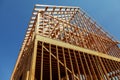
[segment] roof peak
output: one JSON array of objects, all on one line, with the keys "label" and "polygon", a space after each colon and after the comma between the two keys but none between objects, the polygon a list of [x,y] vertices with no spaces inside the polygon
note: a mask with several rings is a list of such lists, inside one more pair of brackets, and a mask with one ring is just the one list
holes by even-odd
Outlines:
[{"label": "roof peak", "polygon": [[35,6],[42,7],[49,7],[53,8],[51,7],[62,8],[79,8],[81,7],[73,6],[63,6],[51,5],[47,5],[39,4],[35,4]]}]

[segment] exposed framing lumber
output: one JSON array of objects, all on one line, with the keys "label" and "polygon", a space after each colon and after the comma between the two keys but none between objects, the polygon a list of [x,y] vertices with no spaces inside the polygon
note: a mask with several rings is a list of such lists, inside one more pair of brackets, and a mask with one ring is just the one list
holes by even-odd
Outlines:
[{"label": "exposed framing lumber", "polygon": [[35,69],[36,63],[37,51],[37,46],[38,42],[35,38],[34,46],[34,50],[33,51],[31,63],[30,73],[29,76],[30,74],[29,80],[34,80],[35,78],[34,79],[35,73]]},{"label": "exposed framing lumber", "polygon": [[71,49],[79,51],[84,52],[88,54],[89,54],[101,57],[108,59],[113,60],[120,62],[120,59],[112,56],[110,56],[106,54],[95,51],[94,51],[87,49],[76,46],[66,43],[61,41],[55,40],[45,37],[37,35],[36,36],[36,40],[48,43],[53,44],[59,46],[60,46]]},{"label": "exposed framing lumber", "polygon": [[[119,43],[119,42],[113,39],[113,37],[106,32],[93,20],[88,16],[78,7],[63,6],[45,5],[36,4],[29,24],[26,33],[17,61],[11,77],[11,80],[17,80],[19,77],[20,79],[33,80],[37,79],[40,80],[48,79],[51,80],[55,79],[62,80],[60,79],[87,80],[103,80],[116,79],[120,79],[120,50],[117,44]],[[49,75],[44,75],[47,74]]]}]

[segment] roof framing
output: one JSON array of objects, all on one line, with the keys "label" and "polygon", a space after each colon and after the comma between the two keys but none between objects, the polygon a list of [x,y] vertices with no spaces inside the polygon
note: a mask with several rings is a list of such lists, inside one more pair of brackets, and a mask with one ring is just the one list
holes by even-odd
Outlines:
[{"label": "roof framing", "polygon": [[[119,57],[113,56],[106,54],[100,50],[98,49],[96,49],[100,51],[91,50],[89,49],[95,47],[93,43],[91,47],[88,43],[87,45],[89,45],[86,49],[85,46],[86,48],[84,41],[85,43],[85,39],[88,40],[90,40],[90,38],[95,38],[90,41],[90,42],[95,39],[99,41],[100,42],[95,42],[95,46],[96,45],[99,43],[98,48],[100,47],[107,48],[103,46],[105,45],[109,45],[108,49],[112,47],[113,46],[117,46],[118,42],[109,34],[103,30],[101,26],[100,26],[93,20],[87,15],[86,15],[84,11],[78,7],[64,6],[58,6],[44,5],[36,4],[33,10],[33,13],[28,26],[25,37],[23,41],[22,47],[21,47],[17,62],[16,63],[15,68],[13,72],[15,71],[21,58],[24,53],[23,53],[27,48],[30,44],[31,41],[34,41],[35,38],[38,41],[46,42],[47,43],[57,45],[63,47],[69,48],[75,50],[87,53],[88,54],[89,54],[101,57],[108,59],[114,60],[120,62],[120,61]],[[75,37],[78,37],[83,38],[83,36],[78,36],[78,34],[81,35],[83,35],[82,32],[85,32],[84,35],[84,39],[80,39],[79,42],[82,41],[83,41],[83,46],[80,46],[76,44],[71,44],[69,41],[75,41],[77,44],[77,40],[73,39],[69,40],[68,42],[66,41],[62,41],[59,37],[61,33],[63,36],[63,34],[60,29],[62,25],[64,29],[64,33],[68,33],[67,32],[73,36],[69,35],[69,37],[77,38]],[[120,56],[118,53],[120,53],[120,49],[119,51],[117,47],[115,47],[116,49],[117,56],[119,55]],[[82,19],[75,23],[76,19],[77,20],[77,16],[79,18],[81,17]],[[58,32],[59,34],[55,35],[55,31],[58,30],[57,26],[58,28],[59,26],[59,30]],[[82,20],[83,21],[82,25],[79,25],[79,22],[80,24]],[[49,30],[48,26],[50,26],[50,27],[52,31]],[[46,34],[47,31],[48,32],[50,32],[45,35],[42,34]],[[88,37],[91,35],[92,35],[92,37]],[[44,29],[48,29],[48,31],[46,30]],[[42,27],[40,26],[41,24],[42,26]],[[56,35],[55,36],[55,37],[52,36]],[[67,24],[67,29],[66,27]],[[87,34],[89,33],[90,35]],[[105,43],[101,43],[102,42],[103,42]],[[109,43],[111,44],[106,44]],[[105,44],[103,45],[101,44]],[[52,25],[54,26],[51,26]],[[95,33],[97,34],[94,34]]]}]

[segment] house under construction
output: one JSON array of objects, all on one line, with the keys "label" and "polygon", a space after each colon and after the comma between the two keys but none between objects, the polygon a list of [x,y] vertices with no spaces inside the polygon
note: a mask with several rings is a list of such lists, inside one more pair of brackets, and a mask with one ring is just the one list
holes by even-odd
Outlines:
[{"label": "house under construction", "polygon": [[33,12],[23,43],[15,66],[11,77],[11,80],[120,80],[120,49],[118,46],[119,42],[117,41],[100,27],[98,24],[82,11],[79,7],[61,6],[44,5],[36,4],[34,8]]}]

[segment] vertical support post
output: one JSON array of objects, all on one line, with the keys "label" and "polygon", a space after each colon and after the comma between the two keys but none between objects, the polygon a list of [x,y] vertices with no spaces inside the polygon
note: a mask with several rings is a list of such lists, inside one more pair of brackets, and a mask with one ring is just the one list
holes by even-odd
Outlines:
[{"label": "vertical support post", "polygon": [[52,61],[51,58],[52,60],[51,55],[51,44],[49,44],[49,57],[50,69],[50,80],[52,80]]},{"label": "vertical support post", "polygon": [[27,71],[26,76],[26,80],[29,80],[29,71]]},{"label": "vertical support post", "polygon": [[102,80],[103,78],[102,77],[99,69],[96,61],[94,56],[92,55],[91,54],[91,59],[93,63],[94,69],[95,67],[95,72],[98,80]]},{"label": "vertical support post", "polygon": [[34,43],[34,47],[32,57],[30,69],[30,75],[29,80],[35,80],[35,69],[36,63],[37,51],[37,42],[38,42],[35,38]]},{"label": "vertical support post", "polygon": [[30,74],[29,80],[35,80],[35,68],[36,64],[37,50],[37,42],[38,42],[35,38],[36,33],[37,35],[39,25],[39,21],[40,13],[38,13],[37,18],[36,24],[35,27],[35,32],[33,33],[35,33],[33,37],[34,43],[34,48],[31,61],[30,73],[29,76]]},{"label": "vertical support post", "polygon": [[40,80],[43,80],[43,60],[44,48],[43,47],[44,43],[42,41],[42,47],[41,60],[41,69]]},{"label": "vertical support post", "polygon": [[[29,80],[30,67],[31,63],[30,65],[31,55],[30,53],[28,56],[27,66],[26,79],[24,80]],[[33,50],[29,50],[29,52],[27,53],[29,53]],[[32,45],[31,44],[31,46],[32,46]],[[31,49],[31,48],[30,47],[30,49]]]},{"label": "vertical support post", "polygon": [[35,29],[35,34],[38,34],[39,25],[40,19],[39,19],[41,15],[40,14],[42,13],[38,13],[37,18]]},{"label": "vertical support post", "polygon": [[68,80],[68,76],[66,63],[65,55],[64,48],[62,46],[62,50],[64,63],[65,70],[66,78]]},{"label": "vertical support post", "polygon": [[87,75],[85,70],[84,63],[81,56],[81,54],[78,50],[78,55],[80,62],[83,72],[84,76],[84,79],[87,79]]},{"label": "vertical support post", "polygon": [[70,60],[70,64],[72,71],[72,75],[70,75],[74,77],[71,79],[75,80],[74,71],[73,64],[72,63],[72,59],[70,51],[70,49],[68,49],[68,55]]},{"label": "vertical support post", "polygon": [[56,45],[56,51],[57,61],[58,73],[58,80],[60,80],[60,71],[59,58],[58,47]]},{"label": "vertical support post", "polygon": [[80,77],[80,72],[78,63],[75,51],[73,51],[74,56],[77,68],[78,74],[78,76],[79,80],[81,80]]},{"label": "vertical support post", "polygon": [[104,72],[107,79],[109,79],[108,74],[107,76],[107,71],[106,70],[100,57],[97,59],[99,60]]}]

